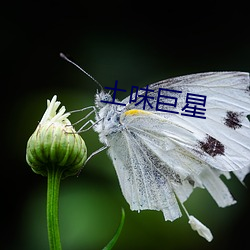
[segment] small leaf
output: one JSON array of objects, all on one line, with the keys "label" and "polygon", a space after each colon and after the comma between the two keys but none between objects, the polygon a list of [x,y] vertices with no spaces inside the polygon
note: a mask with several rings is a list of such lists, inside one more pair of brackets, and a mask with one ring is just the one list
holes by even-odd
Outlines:
[{"label": "small leaf", "polygon": [[104,250],[111,250],[115,244],[118,239],[123,227],[125,219],[125,212],[123,208],[122,209],[122,216],[119,227],[118,228],[115,234],[111,240],[103,249]]}]

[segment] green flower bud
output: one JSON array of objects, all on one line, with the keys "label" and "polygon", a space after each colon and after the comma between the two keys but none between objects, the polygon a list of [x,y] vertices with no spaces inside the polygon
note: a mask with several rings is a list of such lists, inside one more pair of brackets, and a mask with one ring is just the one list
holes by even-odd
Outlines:
[{"label": "green flower bud", "polygon": [[29,139],[27,144],[26,159],[27,162],[35,173],[47,176],[50,168],[58,168],[59,171],[62,171],[62,177],[65,177],[77,174],[83,165],[87,157],[87,151],[85,143],[79,134],[77,134],[70,122],[67,118],[71,113],[65,113],[66,109],[63,105],[57,113],[56,112],[61,102],[56,101],[57,96],[54,96],[51,101],[47,100],[47,109],[44,114],[41,121],[34,132]]}]

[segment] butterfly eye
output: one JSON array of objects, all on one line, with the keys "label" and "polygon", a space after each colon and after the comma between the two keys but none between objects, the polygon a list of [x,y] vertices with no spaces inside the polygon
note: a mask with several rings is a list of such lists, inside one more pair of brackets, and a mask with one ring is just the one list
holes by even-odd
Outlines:
[{"label": "butterfly eye", "polygon": [[102,93],[101,91],[98,95],[97,93],[97,96],[99,100],[99,101],[104,102],[111,102],[112,100],[112,96],[108,93],[102,91]]}]

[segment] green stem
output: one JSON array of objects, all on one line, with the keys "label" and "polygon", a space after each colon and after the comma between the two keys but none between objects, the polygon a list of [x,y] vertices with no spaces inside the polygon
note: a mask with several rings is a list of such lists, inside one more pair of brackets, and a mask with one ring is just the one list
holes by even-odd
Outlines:
[{"label": "green stem", "polygon": [[50,248],[50,250],[61,250],[60,234],[59,229],[59,210],[58,212],[59,204],[59,194],[60,182],[62,173],[61,169],[57,167],[52,167],[54,168],[48,168],[48,173],[47,194],[47,222],[48,236]]}]

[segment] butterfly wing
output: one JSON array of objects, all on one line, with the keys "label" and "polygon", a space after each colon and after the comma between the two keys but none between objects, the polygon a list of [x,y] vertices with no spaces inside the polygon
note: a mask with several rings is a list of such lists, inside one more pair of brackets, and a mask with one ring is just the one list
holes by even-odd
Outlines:
[{"label": "butterfly wing", "polygon": [[[172,111],[180,109],[185,105],[185,93],[198,93],[207,97],[206,108],[206,119],[192,117],[166,112],[157,112],[148,108],[144,111],[142,105],[128,104],[125,112],[121,115],[120,122],[125,128],[122,132],[113,134],[108,138],[110,146],[109,152],[117,172],[122,191],[132,210],[154,209],[163,211],[165,219],[171,221],[179,217],[181,213],[176,198],[183,202],[187,199],[195,186],[206,188],[220,207],[224,207],[235,202],[220,176],[223,172],[228,177],[227,172],[221,171],[234,171],[241,181],[249,171],[250,140],[249,123],[246,117],[249,113],[250,108],[249,85],[248,74],[236,72],[223,72],[221,73],[213,73],[199,74],[175,78],[150,85],[150,89],[158,90],[159,88],[180,90],[181,93],[171,92],[172,96],[178,98],[178,105],[173,107],[162,104],[162,108],[168,107]],[[153,102],[156,106],[156,91],[149,94],[154,98]],[[123,102],[129,101],[126,98]]]},{"label": "butterfly wing", "polygon": [[[116,170],[123,195],[130,205],[131,210],[136,210],[138,211],[147,209],[156,210],[160,210],[164,213],[166,220],[170,220],[172,221],[181,216],[181,213],[173,190],[170,184],[170,179],[168,175],[164,176],[160,175],[154,165],[156,163],[148,156],[149,152],[144,151],[144,147],[142,142],[138,141],[138,138],[128,131],[125,131],[121,133],[113,135],[109,141],[110,146],[108,151]],[[168,171],[166,168],[164,171]]]},{"label": "butterfly wing", "polygon": [[[195,135],[196,140],[194,140],[192,149],[199,153],[201,158],[209,164],[218,169],[224,171],[230,171],[239,170],[244,168],[248,169],[250,164],[249,162],[250,144],[250,124],[246,116],[250,113],[250,96],[249,77],[248,73],[236,72],[213,72],[207,73],[197,74],[179,77],[166,80],[150,85],[149,89],[155,90],[148,95],[154,98],[152,104],[155,108],[157,104],[157,91],[161,88],[181,91],[181,93],[177,93],[166,91],[164,96],[172,96],[169,98],[176,98],[177,102],[176,107],[164,104],[158,105],[163,110],[180,112],[177,115],[169,112],[155,112],[160,116],[166,118],[169,122],[186,130],[192,131]],[[187,93],[192,93],[206,96],[205,115],[206,119],[186,116],[187,113],[180,111],[186,104],[186,97]],[[133,102],[132,104],[127,105],[127,109],[142,109],[143,102],[136,106]],[[161,103],[168,103],[172,99],[165,98]],[[152,111],[147,105],[145,110]],[[180,139],[180,137],[176,132],[176,138]],[[123,101],[127,102],[128,98]],[[138,93],[143,95],[143,92]],[[185,148],[185,141],[183,145]]]}]

